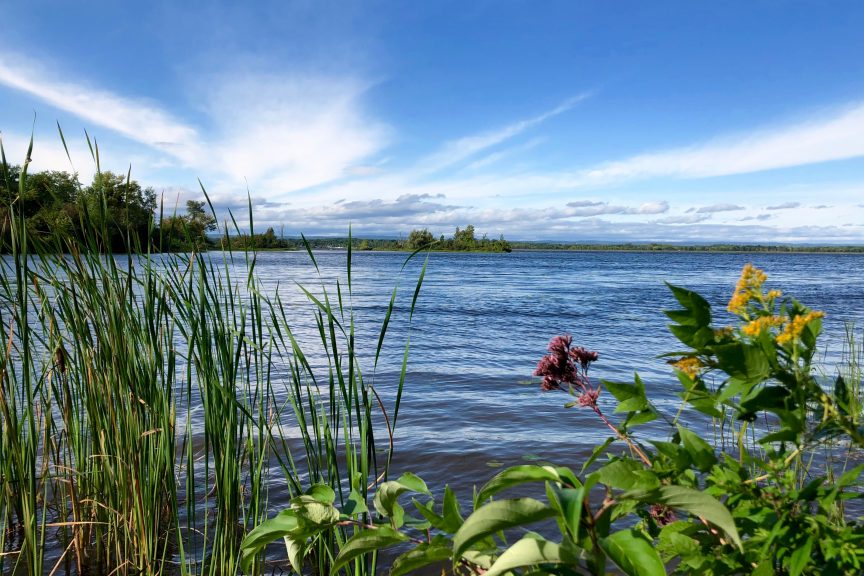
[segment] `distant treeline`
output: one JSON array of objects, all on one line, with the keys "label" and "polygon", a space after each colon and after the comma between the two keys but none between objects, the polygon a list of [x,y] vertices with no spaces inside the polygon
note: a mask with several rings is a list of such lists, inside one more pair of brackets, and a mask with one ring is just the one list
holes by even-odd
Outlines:
[{"label": "distant treeline", "polygon": [[629,251],[652,252],[757,252],[780,253],[864,253],[864,246],[858,245],[825,245],[819,246],[797,245],[769,245],[735,244],[686,245],[655,243],[625,243],[617,244],[511,241],[512,248],[516,250],[560,250],[583,251]]},{"label": "distant treeline", "polygon": [[[511,251],[510,243],[501,236],[497,239],[490,239],[485,235],[477,239],[475,229],[472,224],[463,229],[456,227],[453,237],[447,238],[443,235],[437,238],[427,229],[415,229],[406,238],[390,239],[351,238],[351,249],[363,251],[375,250],[388,251],[411,251],[428,247],[437,251],[507,252]],[[304,247],[303,240],[278,236],[273,228],[268,228],[264,234],[242,235],[223,235],[219,243],[222,248],[241,249],[249,248],[260,249],[300,249]],[[331,238],[307,238],[306,241],[313,250],[346,249],[349,244],[349,237],[333,237]]]}]

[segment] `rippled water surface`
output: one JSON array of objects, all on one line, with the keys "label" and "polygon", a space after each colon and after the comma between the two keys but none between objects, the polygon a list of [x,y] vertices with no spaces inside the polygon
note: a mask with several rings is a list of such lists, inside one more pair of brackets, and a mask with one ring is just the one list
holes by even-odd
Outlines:
[{"label": "rippled water surface", "polygon": [[[541,459],[578,467],[596,443],[609,436],[590,411],[562,408],[568,398],[562,393],[541,393],[532,372],[550,337],[564,332],[572,334],[575,343],[600,352],[600,359],[592,368],[592,378],[631,380],[636,370],[645,381],[650,397],[662,410],[674,413],[679,406],[675,376],[658,354],[677,349],[662,311],[676,306],[664,281],[697,290],[713,304],[718,325],[732,320],[724,310],[743,265],[750,261],[768,272],[770,287],[782,289],[805,304],[827,312],[821,344],[828,373],[842,351],[845,321],[864,327],[864,255],[589,252],[528,252],[505,254],[431,254],[410,330],[410,356],[404,397],[397,424],[395,468],[413,471],[437,487],[447,483],[468,498],[472,486],[484,483],[499,466]],[[423,258],[416,258],[403,269],[405,253],[354,253],[351,291],[369,378],[378,331],[393,286],[398,282],[397,305],[374,382],[389,404],[392,400],[408,324],[407,312]],[[308,320],[307,308],[294,282],[314,286],[317,280],[307,255],[298,253],[261,253],[256,270],[269,291],[278,288],[295,311],[299,331]],[[325,282],[332,285],[338,276],[345,292],[345,253],[331,252],[315,254]],[[663,437],[667,431],[657,423],[644,433]]]}]

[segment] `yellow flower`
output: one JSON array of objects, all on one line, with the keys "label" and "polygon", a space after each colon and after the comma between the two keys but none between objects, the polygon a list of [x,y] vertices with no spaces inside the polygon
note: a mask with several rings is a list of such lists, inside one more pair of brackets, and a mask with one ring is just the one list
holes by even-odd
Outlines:
[{"label": "yellow flower", "polygon": [[768,276],[761,270],[748,263],[744,267],[732,297],[729,302],[727,308],[731,312],[737,314],[743,312],[747,304],[752,300],[761,296],[761,288]]},{"label": "yellow flower", "polygon": [[781,345],[789,343],[798,338],[807,324],[813,320],[824,317],[824,312],[820,311],[812,311],[804,315],[799,315],[794,317],[791,322],[787,323],[782,332],[776,337],[776,342]]},{"label": "yellow flower", "polygon": [[704,366],[698,358],[692,357],[686,357],[672,363],[673,366],[690,377],[691,379],[695,379]]},{"label": "yellow flower", "polygon": [[766,296],[767,299],[772,300],[778,298],[782,296],[782,292],[779,290],[774,289],[769,291]]},{"label": "yellow flower", "polygon": [[783,319],[776,316],[762,316],[750,322],[742,327],[742,333],[747,336],[754,337],[771,328],[772,327],[778,327],[783,324]]}]

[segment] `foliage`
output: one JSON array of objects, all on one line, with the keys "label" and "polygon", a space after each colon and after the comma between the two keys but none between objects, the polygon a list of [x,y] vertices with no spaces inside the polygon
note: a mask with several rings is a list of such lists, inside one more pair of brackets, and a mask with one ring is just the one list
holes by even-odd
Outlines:
[{"label": "foliage", "polygon": [[167,251],[181,251],[203,250],[211,244],[207,237],[207,233],[217,230],[216,217],[206,210],[204,201],[188,200],[186,204],[186,215],[163,216],[160,221],[160,233],[161,237],[160,248]]},{"label": "foliage", "polygon": [[247,234],[243,233],[231,235],[225,233],[221,240],[221,246],[223,250],[257,250],[290,249],[295,250],[301,248],[302,244],[277,236],[273,228],[269,227],[263,234]]},{"label": "foliage", "polygon": [[[764,291],[765,273],[747,265],[727,307],[738,318],[735,326],[715,326],[710,304],[696,293],[673,285],[669,289],[682,308],[665,312],[673,322],[669,329],[687,350],[669,354],[681,387],[682,410],[671,420],[652,404],[638,374],[632,382],[592,382],[587,373],[598,354],[573,345],[570,336],[555,337],[536,371],[545,390],[564,390],[575,398],[566,406],[590,408],[612,433],[577,473],[562,466],[521,465],[501,471],[474,494],[471,513],[465,518],[453,492],[447,487],[439,504],[423,481],[410,473],[379,485],[371,506],[358,494],[338,507],[327,492],[313,485],[286,510],[256,528],[243,540],[244,562],[250,562],[266,543],[284,537],[293,568],[302,573],[308,542],[332,526],[355,526],[355,534],[336,551],[332,572],[378,550],[394,547],[399,551],[390,572],[397,576],[427,565],[440,565],[442,573],[498,575],[606,574],[610,563],[627,575],[696,574],[861,574],[864,561],[864,525],[849,516],[855,499],[860,513],[864,465],[844,469],[846,463],[830,460],[822,467],[812,464],[814,454],[864,448],[858,416],[849,409],[850,385],[838,377],[832,392],[819,385],[812,365],[823,315],[774,290]],[[709,417],[732,434],[734,451],[723,452],[677,420],[684,410]],[[640,440],[633,430],[661,417],[670,425],[668,438]],[[604,387],[617,400],[615,424],[598,403]],[[539,498],[507,496],[506,491],[526,484],[541,486]],[[528,532],[512,544],[506,539],[513,529],[537,524],[544,534]],[[411,494],[412,515],[402,504]],[[613,449],[616,440],[624,443],[624,453]]]},{"label": "foliage", "polygon": [[[298,308],[284,305],[280,291],[264,293],[255,274],[256,252],[150,254],[127,232],[142,222],[151,208],[149,194],[105,172],[92,192],[69,189],[80,209],[78,235],[33,232],[28,191],[75,179],[29,176],[26,161],[20,170],[10,170],[0,142],[0,181],[4,182],[7,255],[0,262],[0,462],[0,574],[238,574],[241,540],[246,532],[265,519],[271,485],[299,497],[306,482],[329,487],[338,503],[346,502],[353,491],[365,500],[373,483],[387,474],[409,348],[405,345],[400,376],[392,378],[397,400],[385,403],[378,396],[360,365],[352,301],[351,252],[347,253],[347,282],[303,288],[313,334],[296,330]],[[327,573],[329,550],[342,545],[349,535],[334,528],[310,547],[320,573]],[[104,254],[124,225],[132,252],[122,258]],[[398,300],[394,287],[377,338],[376,362]],[[208,226],[202,205],[195,202],[185,224]],[[352,574],[375,573],[374,557],[355,563]],[[263,561],[247,562],[246,574],[263,574]],[[424,275],[421,271],[407,315],[413,311]],[[129,190],[141,192],[140,201],[130,202]]]}]

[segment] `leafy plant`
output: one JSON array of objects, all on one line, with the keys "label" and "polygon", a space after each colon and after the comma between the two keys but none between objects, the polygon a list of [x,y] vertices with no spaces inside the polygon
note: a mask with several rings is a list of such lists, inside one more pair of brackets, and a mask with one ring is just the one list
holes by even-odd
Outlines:
[{"label": "leafy plant", "polygon": [[[588,370],[598,354],[573,345],[570,336],[555,337],[536,371],[544,390],[563,390],[575,397],[566,407],[589,407],[614,434],[597,448],[578,474],[566,467],[523,465],[501,471],[474,494],[472,511],[466,518],[448,486],[439,505],[422,479],[409,473],[379,485],[370,509],[360,494],[353,493],[348,503],[335,507],[331,493],[314,484],[286,510],[254,529],[242,542],[245,563],[268,543],[284,537],[292,567],[301,574],[309,544],[333,526],[354,527],[354,535],[335,552],[332,573],[364,556],[389,547],[398,549],[390,573],[397,576],[436,563],[452,574],[516,575],[569,574],[605,574],[611,564],[627,575],[692,574],[860,574],[864,560],[864,524],[848,517],[848,500],[861,499],[863,465],[845,470],[812,463],[819,450],[847,450],[864,448],[857,415],[851,412],[849,384],[839,377],[832,392],[820,387],[812,364],[823,315],[774,290],[764,291],[765,273],[749,265],[744,270],[727,309],[738,318],[735,326],[715,326],[709,302],[693,291],[669,286],[681,308],[667,312],[671,331],[687,349],[669,355],[681,387],[682,408],[671,420],[651,403],[638,373],[632,382],[590,382]],[[705,415],[734,434],[734,450],[722,451],[678,420],[683,412]],[[666,420],[670,434],[664,439],[642,439],[634,433],[638,426],[658,418]],[[509,496],[504,492],[526,484],[543,486],[539,498]],[[599,401],[603,387],[618,401],[612,418],[604,412]],[[507,535],[534,525],[539,528],[510,544]],[[616,440],[625,444],[623,454],[614,450]],[[410,494],[411,515],[402,504]]]}]

